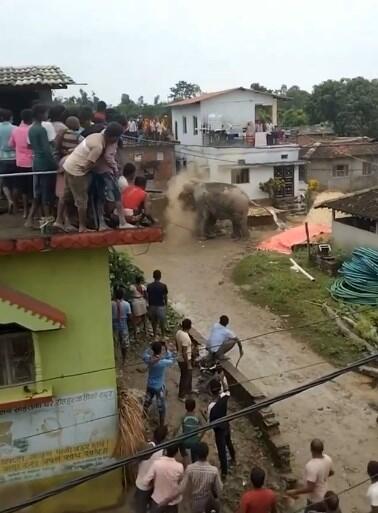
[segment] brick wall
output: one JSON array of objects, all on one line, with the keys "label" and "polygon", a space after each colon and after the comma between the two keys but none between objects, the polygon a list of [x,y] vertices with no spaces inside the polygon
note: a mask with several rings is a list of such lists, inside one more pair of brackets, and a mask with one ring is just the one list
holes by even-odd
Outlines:
[{"label": "brick wall", "polygon": [[176,166],[174,145],[165,143],[159,144],[151,144],[147,145],[141,144],[128,144],[122,147],[119,151],[119,160],[122,167],[128,162],[132,162],[136,166],[138,175],[145,174],[149,181],[148,186],[152,188],[166,190],[169,179],[176,174]]}]

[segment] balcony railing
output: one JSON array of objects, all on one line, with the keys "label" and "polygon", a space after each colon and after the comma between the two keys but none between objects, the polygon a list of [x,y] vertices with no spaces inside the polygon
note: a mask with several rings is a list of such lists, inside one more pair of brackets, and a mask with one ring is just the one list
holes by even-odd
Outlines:
[{"label": "balcony railing", "polygon": [[224,147],[222,146],[233,147],[255,147],[274,146],[288,143],[284,130],[278,130],[271,133],[265,132],[255,132],[254,136],[245,133],[239,134],[227,133],[226,130],[215,130],[202,133],[202,142],[203,146]]}]

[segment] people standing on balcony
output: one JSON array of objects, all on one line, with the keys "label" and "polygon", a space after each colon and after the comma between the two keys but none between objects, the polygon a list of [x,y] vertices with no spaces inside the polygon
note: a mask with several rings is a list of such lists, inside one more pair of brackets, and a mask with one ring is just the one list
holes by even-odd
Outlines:
[{"label": "people standing on balcony", "polygon": [[[87,222],[88,190],[89,186],[90,174],[97,162],[106,150],[109,145],[116,144],[123,132],[123,128],[119,123],[111,122],[103,132],[92,134],[82,141],[67,158],[63,164],[65,180],[65,189],[64,200],[68,204],[72,195],[76,207],[78,211],[79,223],[79,232],[83,232],[88,231]],[[64,221],[61,217],[56,220],[57,223],[62,225]],[[120,228],[124,228],[128,226],[120,226]]]},{"label": "people standing on balcony", "polygon": [[57,138],[67,127],[64,121],[67,116],[67,112],[65,106],[60,104],[56,104],[58,105],[54,105],[50,108],[49,115],[49,119],[54,128],[56,136]]},{"label": "people standing on balcony", "polygon": [[105,123],[106,121],[106,114],[107,104],[103,101],[99,101],[97,104],[95,113],[94,114],[93,119],[94,123]]},{"label": "people standing on balcony", "polygon": [[[9,142],[12,132],[16,128],[12,123],[12,111],[5,109],[0,109],[0,174],[14,174],[16,171],[16,155],[14,149],[10,147]],[[1,179],[1,186],[8,203],[8,213],[15,213],[15,204],[13,192],[14,181],[14,177],[5,177]]]},{"label": "people standing on balcony", "polygon": [[[49,136],[49,129],[42,124],[47,121],[48,115],[48,107],[41,104],[36,104],[33,109],[33,123],[29,129],[28,136],[33,155],[33,171],[38,173],[33,175],[33,200],[32,207],[25,225],[31,227],[33,223],[33,219],[40,205],[43,217],[50,217],[52,210],[53,202],[55,198],[55,184],[56,178],[55,173],[50,173],[57,170],[58,165],[55,157],[53,144],[55,139],[51,140],[53,136],[52,131]],[[55,133],[53,126],[51,125],[52,129]]]},{"label": "people standing on balcony", "polygon": [[[9,142],[9,146],[15,150],[16,154],[16,169],[18,173],[32,173],[32,151],[29,146],[28,141],[28,134],[32,121],[32,113],[31,109],[24,109],[21,113],[21,124],[13,130]],[[16,202],[18,198],[18,194],[21,193],[23,205],[23,216],[25,220],[28,215],[29,203],[32,199],[33,195],[33,175],[27,176],[17,176],[17,173],[14,178],[13,191],[13,196]]]},{"label": "people standing on balcony", "polygon": [[256,145],[255,144],[255,125],[252,121],[247,123],[246,134],[246,141],[247,145],[252,146]]},{"label": "people standing on balcony", "polygon": [[[64,175],[63,162],[84,139],[80,130],[80,122],[78,118],[74,116],[69,116],[66,120],[66,128],[57,136],[56,141],[57,149],[60,159],[60,163],[56,179],[55,195],[58,199],[57,212],[57,219],[54,224],[54,227],[60,230],[71,232],[76,229],[71,225],[67,212],[64,196],[65,184]],[[64,224],[62,225],[57,221],[64,218]]]},{"label": "people standing on balcony", "polygon": [[149,194],[146,191],[147,179],[143,176],[137,176],[134,181],[134,184],[129,185],[122,191],[122,203],[127,222],[134,225],[138,223],[145,224],[153,224],[155,221],[151,213],[151,203]]},{"label": "people standing on balcony", "polygon": [[128,121],[128,126],[127,130],[130,138],[136,141],[137,139],[138,133],[138,129],[136,121],[133,119],[132,119]]},{"label": "people standing on balcony", "polygon": [[[111,213],[115,209],[119,222],[119,228],[134,228],[134,226],[126,222],[125,216],[122,204],[121,193],[118,181],[120,174],[116,157],[118,149],[119,138],[112,143],[107,144],[105,149],[93,168],[94,173],[93,178],[93,184],[95,189],[96,203],[96,207],[98,218],[98,231],[104,231],[110,229],[105,220],[105,204],[110,205],[109,210]],[[122,128],[122,135],[125,128],[126,118],[119,119],[124,124],[118,123]]]}]

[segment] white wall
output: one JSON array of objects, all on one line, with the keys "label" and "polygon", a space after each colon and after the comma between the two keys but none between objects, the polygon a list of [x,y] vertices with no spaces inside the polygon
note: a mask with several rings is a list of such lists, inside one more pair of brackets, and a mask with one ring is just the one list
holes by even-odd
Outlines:
[{"label": "white wall", "polygon": [[364,247],[368,247],[378,249],[378,234],[377,234],[338,222],[337,220],[333,220],[332,225],[332,235],[336,245],[351,251],[357,247],[361,246]]},{"label": "white wall", "polygon": [[248,122],[255,121],[255,104],[272,106],[276,99],[270,96],[249,91],[237,90],[217,96],[201,102],[201,121],[206,124],[209,120],[209,115],[215,114],[222,117],[222,122],[226,129],[229,123],[240,132],[246,127]]},{"label": "white wall", "polygon": [[[193,116],[197,116],[198,122],[198,128],[212,120],[209,115],[216,115],[221,123],[227,129],[230,124],[238,133],[242,133],[242,129],[246,127],[247,123],[251,121],[255,122],[255,109],[256,105],[263,105],[272,106],[277,103],[276,99],[269,95],[262,94],[247,90],[236,90],[203,101],[197,104],[193,104],[175,107],[171,107],[172,115],[172,130],[175,134],[175,120],[178,124],[178,140],[183,144],[202,144],[202,134],[199,129],[198,135],[193,135]],[[187,119],[187,134],[183,134],[183,124],[182,119],[185,115]]]},{"label": "white wall", "polygon": [[[249,168],[250,183],[237,185],[246,192],[251,199],[261,199],[269,197],[259,189],[259,184],[268,180],[274,177],[274,166],[283,165],[295,165],[294,178],[294,194],[296,197],[299,193],[299,186],[298,157],[299,147],[295,145],[281,145],[276,147],[260,148],[237,148],[233,147],[225,148],[203,147],[187,147],[177,146],[176,153],[178,158],[186,157],[188,165],[193,165],[199,173],[204,169],[209,169],[209,181],[214,182],[231,183],[231,170],[239,168]],[[287,155],[287,159],[281,159],[281,155]],[[244,164],[238,161],[246,161]]]},{"label": "white wall", "polygon": [[[200,114],[200,104],[194,104],[192,105],[184,106],[182,107],[172,108],[172,130],[175,137],[175,123],[177,120],[178,132],[178,140],[183,144],[202,144],[202,135],[200,129],[201,125]],[[197,135],[194,134],[193,123],[193,116],[196,116],[198,121],[198,131]],[[187,132],[185,135],[183,132],[183,117],[186,116],[187,122]]]}]

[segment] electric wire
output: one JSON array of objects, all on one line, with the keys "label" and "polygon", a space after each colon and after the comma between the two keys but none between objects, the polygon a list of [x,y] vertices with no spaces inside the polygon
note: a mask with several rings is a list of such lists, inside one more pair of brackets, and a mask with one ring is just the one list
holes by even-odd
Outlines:
[{"label": "electric wire", "polygon": [[[7,385],[7,388],[18,388],[22,386],[26,387],[30,385],[35,385],[52,381],[87,375],[114,370],[118,368],[115,366],[110,366],[108,367],[68,374],[62,374],[47,378],[44,378],[32,381]],[[290,326],[286,328],[281,328],[239,339],[241,344],[267,336],[300,329],[304,329],[324,323],[333,322],[334,318],[326,318],[321,320],[308,323],[302,325]],[[125,369],[138,366],[143,365],[142,356],[140,353],[138,361],[132,361],[127,363],[122,367]],[[368,311],[372,309],[370,306],[366,308],[362,308],[358,311],[362,312],[366,310]],[[223,344],[220,344],[213,347],[216,349]],[[334,319],[343,317],[338,315]]]},{"label": "electric wire", "polygon": [[180,444],[188,438],[215,428],[226,422],[230,422],[272,405],[279,402],[295,396],[308,390],[328,382],[372,361],[378,357],[378,353],[356,361],[349,365],[337,370],[319,377],[306,384],[293,388],[285,392],[227,415],[198,428],[188,433],[180,435],[157,446],[141,451],[134,455],[121,459],[97,469],[92,472],[78,478],[75,478],[44,492],[37,494],[33,497],[17,504],[0,510],[0,513],[12,513],[33,505],[64,492],[107,473],[135,462],[169,446]]},{"label": "electric wire", "polygon": [[[280,377],[287,374],[301,370],[321,365],[325,365],[328,363],[324,361],[319,361],[307,365],[294,368],[287,369],[279,372],[275,372],[270,374],[259,376],[229,384],[227,389],[231,389],[234,387],[257,381],[263,379],[267,379],[273,377]],[[97,417],[73,424],[61,426],[53,429],[25,436],[19,437],[19,439],[24,440],[60,431],[65,429],[74,428],[83,424],[86,424],[100,420],[109,419],[109,418],[118,417],[118,413]]]}]

